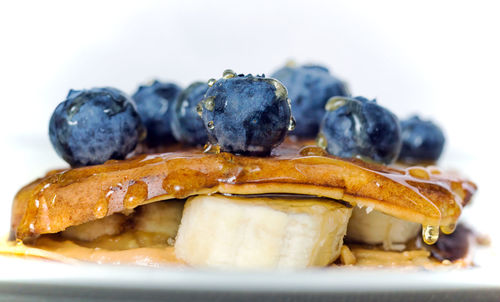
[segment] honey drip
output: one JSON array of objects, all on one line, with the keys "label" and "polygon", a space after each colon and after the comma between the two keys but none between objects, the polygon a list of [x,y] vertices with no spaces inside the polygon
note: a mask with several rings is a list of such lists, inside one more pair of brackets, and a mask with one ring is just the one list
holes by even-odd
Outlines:
[{"label": "honey drip", "polygon": [[107,198],[102,198],[98,200],[94,207],[94,216],[99,219],[100,218],[102,218],[106,216],[108,212],[108,202]]},{"label": "honey drip", "polygon": [[209,87],[212,87],[216,82],[216,80],[212,78],[210,79],[209,79],[207,83]]},{"label": "honey drip", "polygon": [[327,155],[327,152],[323,149],[319,147],[315,146],[305,146],[307,147],[303,147],[299,152],[300,155],[303,156],[323,156]]},{"label": "honey drip", "polygon": [[410,168],[408,169],[408,173],[412,176],[420,179],[429,180],[430,178],[430,176],[428,172],[425,168],[421,167],[413,167],[415,168]]},{"label": "honey drip", "polygon": [[223,77],[224,79],[228,79],[232,78],[236,76],[236,74],[233,70],[229,69],[225,69],[223,73]]},{"label": "honey drip", "polygon": [[333,111],[341,107],[346,104],[346,100],[344,98],[340,97],[331,97],[327,102],[325,106],[325,110],[329,111]]},{"label": "honey drip", "polygon": [[288,93],[286,88],[284,87],[282,83],[274,79],[266,79],[267,81],[275,87],[275,96],[279,99],[284,99],[288,101]]},{"label": "honey drip", "polygon": [[214,102],[215,97],[213,96],[209,97],[204,100],[204,105],[205,109],[209,111],[213,111],[215,107],[215,100]]},{"label": "honey drip", "polygon": [[214,145],[210,143],[206,144],[205,144],[203,152],[205,153],[212,154],[219,154],[221,150],[219,145]]},{"label": "honey drip", "polygon": [[445,225],[441,225],[440,228],[441,232],[447,235],[451,234],[455,231],[456,227],[456,224],[452,223],[451,224]]},{"label": "honey drip", "polygon": [[438,226],[430,225],[425,225],[427,226],[422,226],[422,238],[425,243],[429,245],[436,243],[439,237],[439,228]]},{"label": "honey drip", "polygon": [[137,181],[130,185],[129,185],[123,201],[124,207],[128,209],[131,209],[139,205],[148,198],[148,186],[145,182],[141,181]]},{"label": "honey drip", "polygon": [[197,104],[196,109],[197,113],[201,118],[202,116],[203,109],[202,105],[203,101],[201,101]]},{"label": "honey drip", "polygon": [[289,131],[293,131],[294,130],[296,126],[296,122],[293,116],[290,119],[289,123],[288,128]]},{"label": "honey drip", "polygon": [[326,137],[321,133],[319,133],[316,139],[316,142],[317,146],[323,149],[326,149],[328,145],[328,143]]}]

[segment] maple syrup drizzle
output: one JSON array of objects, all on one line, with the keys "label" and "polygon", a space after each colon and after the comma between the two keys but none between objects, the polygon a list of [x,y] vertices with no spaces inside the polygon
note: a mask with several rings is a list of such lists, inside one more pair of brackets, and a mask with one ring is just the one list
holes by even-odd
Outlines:
[{"label": "maple syrup drizzle", "polygon": [[[216,187],[220,183],[235,184],[277,182],[289,181],[300,184],[301,182],[285,175],[277,176],[264,174],[263,169],[272,162],[279,168],[280,162],[288,162],[294,165],[296,171],[304,175],[302,169],[314,169],[315,165],[330,165],[346,169],[351,165],[370,174],[378,189],[383,190],[377,177],[388,179],[411,190],[418,199],[426,201],[429,207],[433,207],[443,216],[447,216],[448,220],[436,225],[422,225],[422,236],[425,243],[432,244],[438,239],[440,227],[444,234],[452,233],[461,210],[461,202],[466,190],[470,195],[476,190],[473,184],[444,177],[441,171],[434,167],[413,167],[401,170],[365,163],[359,160],[345,160],[327,155],[321,144],[301,146],[289,142],[275,150],[270,158],[254,158],[251,162],[239,156],[220,151],[216,146],[207,146],[206,151],[194,150],[156,154],[141,155],[122,161],[110,161],[102,165],[60,171],[52,174],[36,185],[35,194],[28,202],[25,217],[20,224],[35,235],[38,221],[50,227],[48,216],[51,207],[57,206],[57,195],[45,194],[54,187],[62,187],[96,175],[151,165],[181,165],[185,168],[165,172],[164,176],[156,174],[142,179],[126,179],[107,189],[95,204],[93,211],[95,218],[101,218],[114,212],[110,210],[110,204],[123,204],[124,209],[132,209],[148,200],[164,194],[178,198],[185,198],[197,190]],[[432,185],[451,197],[452,203],[435,205],[419,187],[418,183]],[[217,165],[203,168],[192,169],[185,161],[199,161],[215,156]],[[208,177],[213,174],[218,175],[214,180]]]}]

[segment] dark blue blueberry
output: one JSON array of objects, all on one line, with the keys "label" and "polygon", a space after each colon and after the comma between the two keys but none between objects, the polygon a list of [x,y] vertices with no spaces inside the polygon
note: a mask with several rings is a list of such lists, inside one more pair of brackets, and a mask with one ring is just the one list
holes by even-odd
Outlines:
[{"label": "dark blue blueberry", "polygon": [[140,138],[144,135],[145,131],[133,102],[125,93],[113,88],[94,88],[87,90],[70,90],[66,99],[56,107],[49,124],[49,134],[51,142],[58,154],[66,161],[73,166],[80,166],[100,164],[110,159],[122,159],[135,148]]},{"label": "dark blue blueberry", "polygon": [[430,162],[438,160],[442,152],[445,141],[445,137],[441,129],[437,125],[430,121],[421,120],[418,116],[414,116],[406,120],[401,121],[402,137],[402,142],[403,142],[401,151],[399,155],[399,160],[410,163],[423,162]]},{"label": "dark blue blueberry", "polygon": [[342,97],[338,97],[329,101],[326,106],[327,111],[321,123],[319,138],[318,143],[322,144],[330,154],[345,158],[349,158],[358,157],[387,164],[392,163],[397,157],[401,148],[401,132],[399,122],[397,118],[392,112],[377,104],[375,100],[371,101],[365,98],[359,97],[354,98]]},{"label": "dark blue blueberry", "polygon": [[293,134],[300,137],[315,137],[318,132],[319,124],[325,112],[324,107],[329,98],[335,96],[347,96],[348,92],[347,88],[343,82],[330,74],[328,69],[322,66],[314,65],[305,65],[303,66],[293,67],[285,66],[274,73],[272,77],[281,81],[287,88],[289,97],[292,104],[292,113],[296,120],[296,127]]},{"label": "dark blue blueberry", "polygon": [[211,143],[219,145],[222,151],[252,155],[268,155],[272,149],[282,142],[292,124],[291,109],[288,100],[286,88],[277,80],[261,76],[241,75],[224,72],[225,77],[216,81],[207,91],[204,99],[200,104],[202,111],[202,117],[210,139]]},{"label": "dark blue blueberry", "polygon": [[203,121],[197,112],[197,106],[204,97],[204,95],[209,87],[206,83],[199,82],[195,82],[182,91],[179,95],[174,104],[174,111],[171,124],[173,134],[177,140],[190,145],[204,145],[208,140],[207,132],[204,126]]},{"label": "dark blue blueberry", "polygon": [[173,83],[164,83],[155,80],[151,85],[145,86],[140,86],[137,91],[132,97],[137,105],[137,110],[143,123],[147,129],[146,143],[150,146],[154,147],[175,141],[171,128],[171,120],[173,108],[173,104],[181,90],[179,86]]}]

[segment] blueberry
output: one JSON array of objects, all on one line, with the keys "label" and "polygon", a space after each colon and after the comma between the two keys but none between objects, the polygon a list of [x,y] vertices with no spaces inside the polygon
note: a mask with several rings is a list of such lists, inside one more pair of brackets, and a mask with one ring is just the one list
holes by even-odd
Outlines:
[{"label": "blueberry", "polygon": [[200,104],[199,108],[202,112],[202,117],[211,143],[219,145],[222,151],[243,154],[260,156],[269,154],[271,150],[283,141],[288,130],[292,128],[294,123],[291,114],[290,104],[288,100],[286,88],[277,80],[262,76],[242,75],[237,75],[230,71],[224,71],[224,77],[216,81],[210,80],[211,87],[207,91],[204,99]]},{"label": "blueberry", "polygon": [[137,105],[137,110],[143,123],[147,129],[146,143],[150,146],[154,147],[175,141],[171,128],[171,121],[173,104],[181,90],[179,86],[173,83],[164,83],[155,80],[151,85],[144,86],[140,86],[137,91],[132,97]]},{"label": "blueberry", "polygon": [[196,111],[197,106],[203,98],[205,93],[209,87],[206,83],[199,82],[195,82],[182,91],[179,95],[174,104],[173,113],[171,124],[172,130],[174,135],[177,140],[190,145],[204,145],[208,140],[207,132],[204,126],[203,121]]},{"label": "blueberry", "polygon": [[95,88],[87,90],[70,90],[66,99],[56,107],[49,124],[49,137],[57,153],[66,161],[73,166],[80,166],[100,164],[110,159],[122,159],[135,148],[140,138],[144,135],[145,131],[133,102],[125,93],[113,88]]},{"label": "blueberry", "polygon": [[325,107],[327,111],[321,123],[320,132],[318,136],[318,144],[323,147],[331,154],[345,158],[359,157],[377,162],[388,164],[393,162],[397,157],[401,148],[401,131],[398,119],[392,112],[377,104],[375,100],[371,101],[362,97],[351,98],[347,97],[337,97],[330,100]]},{"label": "blueberry", "polygon": [[330,74],[328,69],[322,66],[314,65],[304,65],[296,67],[286,66],[273,73],[272,77],[281,81],[287,88],[292,105],[292,113],[295,118],[297,123],[293,134],[300,137],[313,137],[317,135],[320,122],[325,112],[324,107],[329,98],[335,96],[348,96],[348,91],[346,85],[340,80]]},{"label": "blueberry", "polygon": [[445,141],[445,137],[441,129],[437,125],[430,121],[421,120],[418,116],[414,116],[406,120],[401,121],[402,137],[402,148],[399,156],[399,160],[410,163],[421,162],[432,162],[438,160],[442,152]]}]

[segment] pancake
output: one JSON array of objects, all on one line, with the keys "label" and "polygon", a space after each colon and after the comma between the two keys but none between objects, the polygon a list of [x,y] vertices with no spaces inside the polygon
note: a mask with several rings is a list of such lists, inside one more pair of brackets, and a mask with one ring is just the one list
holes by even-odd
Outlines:
[{"label": "pancake", "polygon": [[13,202],[10,240],[30,241],[44,234],[58,233],[70,227],[133,209],[139,206],[161,200],[184,199],[190,196],[216,193],[238,195],[273,194],[277,193],[307,195],[329,198],[354,206],[364,206],[403,220],[422,224],[424,229],[435,230],[440,226],[444,230],[452,230],[460,216],[463,206],[467,205],[476,190],[475,184],[456,175],[443,172],[435,167],[418,167],[398,168],[368,163],[358,159],[348,160],[325,154],[324,150],[307,142],[299,142],[288,139],[268,157],[257,157],[241,156],[223,152],[204,152],[199,149],[183,149],[162,153],[138,155],[125,160],[111,160],[101,165],[53,171],[27,185],[18,192]]}]

